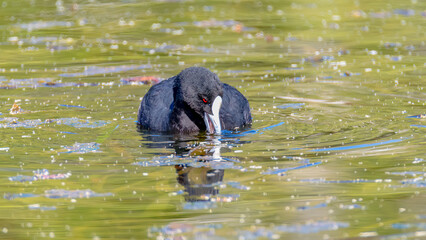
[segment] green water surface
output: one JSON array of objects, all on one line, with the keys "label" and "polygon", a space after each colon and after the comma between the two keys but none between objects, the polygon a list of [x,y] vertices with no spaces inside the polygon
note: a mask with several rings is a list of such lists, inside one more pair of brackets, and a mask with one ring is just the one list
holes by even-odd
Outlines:
[{"label": "green water surface", "polygon": [[[425,177],[426,137],[425,41],[426,2],[421,0],[401,1],[342,1],[330,0],[308,1],[148,1],[126,0],[121,1],[1,0],[0,5],[0,177],[0,239],[359,239],[426,239]],[[193,65],[206,67],[215,72],[221,80],[235,87],[246,96],[252,109],[253,124],[251,129],[216,137],[201,135],[187,137],[167,136],[137,130],[135,122],[140,101],[151,85],[127,85],[122,81],[134,77],[168,78]],[[49,170],[45,178],[62,178],[22,180],[34,176],[33,170]],[[85,143],[93,147],[76,153],[71,147]],[[17,114],[9,114],[15,101],[22,110]],[[49,195],[48,191],[57,189],[62,195]]]}]

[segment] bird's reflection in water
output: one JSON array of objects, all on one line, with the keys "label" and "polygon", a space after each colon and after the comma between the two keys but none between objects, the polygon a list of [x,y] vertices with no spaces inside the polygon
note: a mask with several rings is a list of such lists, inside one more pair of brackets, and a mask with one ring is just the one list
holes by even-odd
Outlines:
[{"label": "bird's reflection in water", "polygon": [[[161,134],[155,135],[144,132],[142,134],[144,145],[150,148],[170,148],[174,149],[176,157],[165,157],[151,160],[159,165],[174,165],[177,175],[177,182],[184,187],[184,191],[179,191],[184,194],[186,204],[183,208],[209,208],[214,206],[210,203],[235,200],[236,196],[230,195],[220,195],[219,191],[224,179],[225,169],[232,168],[241,168],[234,165],[238,160],[229,159],[221,157],[221,150],[226,150],[234,144],[228,141],[224,142],[220,140],[220,136],[204,135],[179,137],[171,135],[167,135]],[[151,166],[156,164],[146,164],[143,166]],[[163,163],[158,159],[163,159]]]},{"label": "bird's reflection in water", "polygon": [[186,194],[184,199],[188,202],[193,202],[210,201],[216,197],[219,193],[219,183],[223,182],[224,173],[224,169],[217,169],[207,166],[212,161],[216,162],[224,161],[220,155],[221,143],[218,139],[208,135],[210,142],[206,145],[201,145],[189,151],[189,156],[199,156],[197,161],[205,163],[205,167],[196,168],[185,164],[179,165],[175,165],[176,173],[178,174],[177,181],[184,187]]},{"label": "bird's reflection in water", "polygon": [[219,192],[218,186],[216,186],[218,183],[223,181],[224,173],[224,169],[215,169],[204,167],[201,168],[187,167],[176,165],[175,167],[178,175],[177,179],[178,183],[182,185],[185,189],[186,194],[184,199],[188,202],[210,201],[212,197],[216,196]]}]

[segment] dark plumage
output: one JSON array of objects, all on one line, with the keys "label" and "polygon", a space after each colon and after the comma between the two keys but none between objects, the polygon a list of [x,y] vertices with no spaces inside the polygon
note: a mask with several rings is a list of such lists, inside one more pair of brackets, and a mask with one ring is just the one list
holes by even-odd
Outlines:
[{"label": "dark plumage", "polygon": [[205,68],[199,67],[191,67],[184,70],[176,76],[163,81],[156,85],[152,86],[144,97],[139,108],[138,118],[138,122],[141,127],[147,129],[157,131],[179,133],[192,133],[202,131],[206,131],[219,134],[222,129],[233,130],[239,127],[249,126],[252,121],[249,104],[246,98],[235,88],[227,84],[221,83],[217,75]]}]

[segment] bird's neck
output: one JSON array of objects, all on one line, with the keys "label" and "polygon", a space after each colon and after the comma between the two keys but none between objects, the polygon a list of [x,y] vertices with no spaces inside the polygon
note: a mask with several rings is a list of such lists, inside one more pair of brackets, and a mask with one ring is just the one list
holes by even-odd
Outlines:
[{"label": "bird's neck", "polygon": [[186,133],[190,133],[205,130],[205,124],[203,118],[198,114],[191,110],[187,104],[180,102],[175,102],[173,108],[171,112],[170,121],[171,131],[175,132]]}]

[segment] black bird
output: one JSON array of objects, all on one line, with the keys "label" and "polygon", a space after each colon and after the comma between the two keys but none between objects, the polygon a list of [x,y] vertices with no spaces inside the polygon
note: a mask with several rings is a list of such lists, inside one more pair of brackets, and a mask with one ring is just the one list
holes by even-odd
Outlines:
[{"label": "black bird", "polygon": [[156,131],[184,134],[195,133],[201,131],[207,131],[212,134],[220,134],[222,129],[232,130],[243,127],[250,126],[252,121],[249,104],[247,100],[238,90],[231,86],[220,81],[217,75],[205,68],[201,67],[191,67],[184,70],[177,75],[161,82],[151,87],[147,93],[142,99],[138,115],[138,123],[141,128]]}]

